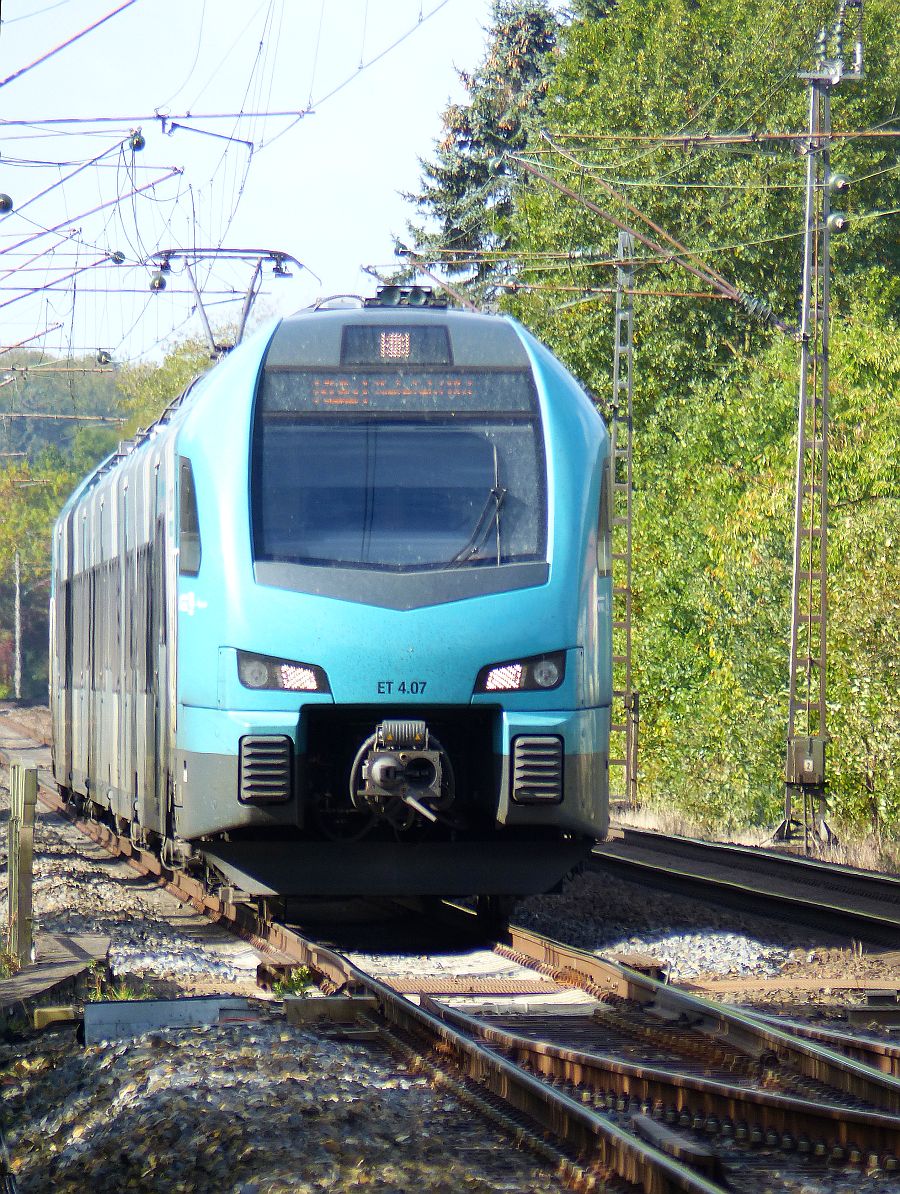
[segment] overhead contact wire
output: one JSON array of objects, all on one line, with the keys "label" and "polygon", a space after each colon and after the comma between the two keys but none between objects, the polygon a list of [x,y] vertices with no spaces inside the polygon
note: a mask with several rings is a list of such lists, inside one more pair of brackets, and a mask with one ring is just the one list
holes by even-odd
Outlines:
[{"label": "overhead contact wire", "polygon": [[0,87],[5,86],[48,60],[95,30],[136,3],[138,0],[127,0],[117,8],[46,53],[31,63],[23,67],[0,81]]}]

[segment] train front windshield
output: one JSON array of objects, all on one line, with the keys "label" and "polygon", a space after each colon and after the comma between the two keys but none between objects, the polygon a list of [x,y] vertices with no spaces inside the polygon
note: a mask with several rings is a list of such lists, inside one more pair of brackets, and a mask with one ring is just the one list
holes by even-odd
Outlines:
[{"label": "train front windshield", "polygon": [[546,509],[544,452],[532,380],[525,371],[321,371],[281,370],[265,374],[258,400],[254,427],[252,478],[254,547],[256,560],[395,571],[437,570],[546,559]]}]

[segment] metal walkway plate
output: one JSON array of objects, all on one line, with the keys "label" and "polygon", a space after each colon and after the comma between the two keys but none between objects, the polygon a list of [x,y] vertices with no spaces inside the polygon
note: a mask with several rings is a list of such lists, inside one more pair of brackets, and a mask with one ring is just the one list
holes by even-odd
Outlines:
[{"label": "metal walkway plate", "polygon": [[403,994],[421,994],[455,996],[466,995],[491,995],[502,996],[535,995],[554,995],[565,989],[549,979],[537,976],[533,979],[502,978],[485,976],[409,976],[392,977],[387,981],[392,988]]}]

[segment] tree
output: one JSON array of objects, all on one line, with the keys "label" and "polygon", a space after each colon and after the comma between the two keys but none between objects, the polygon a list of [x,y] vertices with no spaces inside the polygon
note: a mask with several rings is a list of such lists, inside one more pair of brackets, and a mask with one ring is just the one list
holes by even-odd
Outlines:
[{"label": "tree", "polygon": [[[33,460],[45,447],[53,445],[65,451],[80,428],[104,426],[89,420],[118,415],[115,371],[99,366],[95,357],[80,357],[71,359],[53,358],[37,351],[19,350],[10,353],[0,361],[0,374],[6,374],[6,383],[0,391],[0,427],[3,433],[4,451],[27,452]],[[27,418],[29,412],[59,414],[61,419]],[[3,411],[15,411],[18,416],[4,421]]]},{"label": "tree", "polygon": [[15,557],[18,552],[20,567],[23,661],[23,695],[33,699],[46,695],[48,614],[51,534],[53,522],[77,479],[77,472],[56,449],[50,449],[34,462],[18,462],[0,472],[0,507],[4,511],[0,523],[0,679],[0,693],[12,691],[12,640],[14,616],[14,577]]},{"label": "tree", "polygon": [[[679,806],[709,825],[751,821],[776,824],[783,788],[798,360],[796,342],[753,322],[736,306],[716,299],[636,296],[634,676],[641,693],[641,782],[644,796]],[[722,149],[693,142],[644,140],[647,135],[805,129],[808,92],[795,72],[811,64],[816,30],[834,20],[833,0],[802,6],[782,0],[621,0],[599,19],[584,2],[561,33],[541,112],[551,140],[531,140],[543,167],[629,224],[636,218],[596,180],[600,176],[694,252],[790,322],[796,319],[802,239],[803,159],[785,143],[749,143]],[[830,576],[829,771],[831,796],[838,819],[900,835],[900,784],[896,764],[900,718],[900,650],[895,613],[900,462],[896,445],[900,244],[895,233],[900,184],[890,142],[852,137],[835,143],[832,167],[850,177],[851,232],[834,240]],[[611,390],[612,322],[607,264],[615,256],[616,230],[546,184],[522,178],[508,223],[508,242],[519,263],[509,307],[602,397]],[[866,7],[867,79],[838,89],[831,109],[835,130],[878,129],[896,117],[900,48],[892,33],[900,16],[899,0],[870,0]],[[701,290],[686,273],[640,249],[637,290]]]},{"label": "tree", "polygon": [[503,259],[510,237],[512,171],[504,159],[505,152],[523,149],[544,100],[549,67],[559,27],[547,0],[493,0],[488,54],[474,73],[457,72],[470,97],[466,103],[449,105],[443,114],[443,132],[433,161],[420,160],[423,176],[421,193],[406,196],[428,217],[429,223],[408,225],[418,253],[441,261],[449,274],[467,274],[484,291],[508,270]]},{"label": "tree", "polygon": [[124,406],[129,418],[128,430],[131,434],[140,427],[146,428],[158,418],[169,403],[180,395],[193,379],[212,366],[207,341],[197,338],[190,338],[183,341],[167,354],[161,364],[147,363],[122,369],[119,374],[119,388],[123,396]]},{"label": "tree", "polygon": [[[534,138],[528,148],[541,151],[540,165],[629,224],[636,219],[594,180],[600,176],[684,245],[722,271],[740,290],[769,304],[786,323],[796,322],[803,221],[803,158],[790,142],[760,142],[722,147],[695,142],[641,140],[653,135],[804,130],[807,123],[808,90],[795,72],[811,65],[817,29],[834,21],[834,0],[817,0],[807,5],[778,0],[621,0],[604,19],[577,19],[562,29],[543,108],[544,127],[554,143],[577,159],[582,169]],[[546,338],[567,342],[570,359],[579,358],[593,384],[606,386],[610,365],[609,336],[595,336],[597,315],[609,300],[590,296],[591,288],[609,284],[609,271],[593,261],[609,261],[615,254],[617,230],[551,188],[523,176],[510,226],[512,243],[521,263],[516,282],[537,287],[513,306]],[[644,402],[670,405],[675,391],[686,395],[699,372],[711,379],[744,349],[762,348],[772,334],[731,303],[709,299],[691,301],[641,296],[642,373],[647,382]],[[891,141],[840,139],[832,154],[833,168],[854,180],[847,201],[852,233],[833,241],[836,298],[840,301],[858,290],[858,279],[880,264],[896,275],[900,266],[896,220],[872,215],[897,208],[900,188]],[[866,6],[866,82],[843,84],[835,93],[832,112],[835,131],[876,128],[893,119],[900,76],[900,47],[889,31],[900,15],[898,0],[874,0]],[[710,290],[683,271],[641,249],[636,285],[643,290]],[[562,309],[580,287],[588,301],[573,309]],[[550,252],[562,258],[554,268]]]},{"label": "tree", "polygon": [[[53,523],[78,480],[114,451],[121,434],[119,429],[91,422],[79,425],[70,441],[61,435],[29,459],[15,462],[0,471],[0,638],[0,694],[9,694],[12,686],[12,638],[14,595],[14,560],[18,551],[21,570],[23,645],[23,694],[38,699],[46,692],[50,550]],[[148,425],[158,417],[166,405],[181,392],[192,378],[211,364],[205,343],[199,341],[184,341],[159,365],[144,365],[120,370],[116,378],[132,428]],[[81,399],[58,380],[66,374],[34,373],[43,410],[65,408],[65,402],[80,403],[76,409],[117,413],[116,395],[108,390],[107,374],[100,390],[87,389],[89,400],[82,393]],[[34,450],[39,441],[28,440]],[[67,380],[75,386],[75,375]]]}]

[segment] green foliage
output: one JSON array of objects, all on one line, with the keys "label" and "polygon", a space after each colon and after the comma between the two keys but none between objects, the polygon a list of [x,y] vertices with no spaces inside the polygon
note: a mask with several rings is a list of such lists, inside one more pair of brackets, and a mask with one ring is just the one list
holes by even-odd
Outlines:
[{"label": "green foliage", "polygon": [[153,997],[153,991],[144,983],[135,984],[123,978],[115,979],[109,971],[106,962],[100,961],[90,967],[87,975],[88,989],[85,998],[85,1002],[118,1001],[129,1001],[149,999]]},{"label": "green foliage", "polygon": [[[5,355],[0,361],[0,379],[10,381],[0,389],[0,450],[7,452],[26,452],[32,459],[51,446],[64,453],[69,449],[80,428],[105,426],[97,423],[81,423],[78,417],[116,416],[118,402],[115,371],[100,369],[93,357],[68,360],[49,358],[39,352],[18,350]],[[59,419],[19,417],[2,418],[4,412],[27,415],[33,412],[40,415],[57,414]]]},{"label": "green foliage", "polygon": [[[699,384],[680,412],[675,433],[657,421],[646,427],[636,471],[635,590],[636,684],[642,695],[642,786],[647,798],[674,803],[706,826],[777,822],[781,799],[787,707],[787,650],[790,604],[797,367],[795,344],[780,341],[753,359],[739,361],[712,386]],[[833,807],[843,822],[896,836],[900,828],[900,790],[896,762],[900,741],[900,634],[894,605],[900,578],[900,457],[894,431],[900,423],[900,355],[897,325],[875,319],[862,302],[834,328],[832,351],[831,492],[834,504],[829,543],[829,774]]]},{"label": "green foliage", "polygon": [[866,295],[864,312],[853,312],[841,327],[838,342],[844,349],[833,371],[835,413],[832,426],[833,464],[829,472],[833,499],[829,551],[832,668],[829,673],[830,728],[833,738],[831,776],[834,799],[843,819],[881,834],[900,836],[900,621],[897,616],[896,595],[900,589],[900,451],[897,437],[900,415],[900,326],[879,316]]},{"label": "green foliage", "polygon": [[[0,697],[13,692],[14,660],[14,561],[17,550],[20,558],[23,659],[23,697],[40,700],[46,692],[51,532],[56,517],[77,482],[112,453],[125,432],[117,424],[63,420],[3,420],[0,410],[0,427],[6,426],[11,451],[26,451],[26,459],[11,460],[0,468],[0,664]],[[37,353],[15,358],[31,366],[26,373],[17,373],[15,386],[4,387],[5,409],[112,416],[119,415],[123,401],[130,432],[155,420],[166,405],[184,389],[191,379],[211,364],[205,342],[189,340],[180,345],[160,364],[123,368],[115,374],[92,372],[93,362],[83,361],[83,371],[54,372],[40,371]],[[67,362],[54,363],[61,369]]]},{"label": "green foliage", "polygon": [[[543,140],[531,139],[541,167],[634,228],[651,231],[597,180],[601,178],[682,244],[721,271],[744,292],[765,301],[788,323],[796,321],[802,245],[804,162],[787,141],[719,146],[626,139],[663,134],[805,129],[808,119],[808,90],[795,71],[810,65],[816,29],[834,19],[832,0],[806,4],[752,0],[622,0],[606,18],[575,20],[563,31],[544,105],[545,126],[552,143],[578,160],[575,164]],[[617,229],[545,184],[523,176],[512,224],[511,245],[521,256],[517,282],[542,288],[514,305],[543,336],[568,342],[570,358],[577,354],[592,384],[610,377],[610,337],[592,335],[601,298],[567,311],[560,308],[571,295],[556,288],[589,289],[609,282],[609,271],[590,263],[615,255]],[[730,302],[641,295],[640,332],[644,414],[686,392],[698,374],[713,378],[735,352],[760,351],[771,336]],[[896,277],[900,258],[895,219],[870,219],[870,213],[897,208],[898,178],[893,142],[849,139],[835,143],[832,166],[854,180],[845,205],[853,221],[851,234],[833,239],[837,300],[852,297],[875,266]],[[871,128],[893,118],[900,76],[900,53],[896,37],[871,35],[897,21],[898,0],[874,0],[866,6],[867,76],[864,84],[848,82],[836,90],[831,110],[835,131]],[[642,290],[711,290],[681,267],[656,261],[638,269],[636,286]],[[570,255],[561,266],[547,261],[547,253]],[[637,247],[640,258],[652,258],[651,250]]]},{"label": "green foliage", "polygon": [[312,972],[307,966],[301,966],[293,969],[284,978],[277,980],[273,987],[273,994],[278,998],[282,999],[286,996],[308,996],[314,984]]},{"label": "green foliage", "polygon": [[[458,72],[469,95],[468,103],[449,105],[443,114],[443,132],[433,161],[421,161],[424,187],[419,194],[406,196],[429,218],[430,224],[409,226],[417,249],[425,255],[434,254],[451,273],[473,274],[469,261],[473,254],[504,252],[509,243],[512,206],[510,169],[504,160],[504,153],[522,149],[544,98],[548,67],[555,44],[557,24],[547,0],[494,0],[488,54],[473,74]],[[490,263],[481,261],[474,266],[474,280],[483,285],[498,273]]]},{"label": "green foliage", "polygon": [[12,978],[20,969],[17,957],[11,952],[5,949],[0,949],[0,979]]},{"label": "green foliage", "polygon": [[51,528],[58,512],[78,478],[76,468],[57,449],[49,448],[33,462],[15,462],[0,471],[0,508],[4,512],[0,522],[0,694],[9,695],[13,689],[14,563],[17,550],[20,562],[21,607],[23,656],[23,697],[38,698],[46,693],[47,663],[47,613],[49,597]]},{"label": "green foliage", "polygon": [[182,393],[192,380],[212,366],[208,344],[202,339],[186,339],[169,353],[161,364],[143,364],[122,369],[119,374],[119,385],[128,417],[128,434],[132,433],[140,427],[147,427],[157,419],[168,404]]}]

